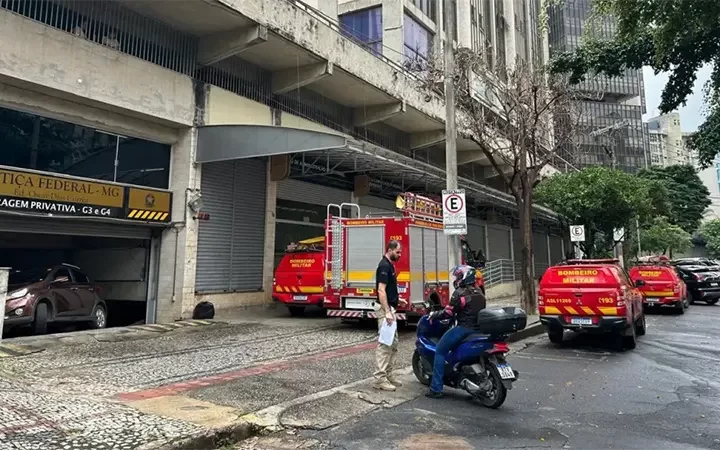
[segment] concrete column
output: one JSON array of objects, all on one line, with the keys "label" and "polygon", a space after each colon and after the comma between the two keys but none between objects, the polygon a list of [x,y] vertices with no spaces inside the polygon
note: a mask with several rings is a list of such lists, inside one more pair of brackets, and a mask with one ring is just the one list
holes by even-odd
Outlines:
[{"label": "concrete column", "polygon": [[201,179],[201,166],[194,164],[197,140],[197,129],[193,127],[180,131],[178,142],[172,146],[171,161],[170,188],[173,192],[172,227],[164,231],[161,238],[158,284],[157,322],[170,322],[191,316],[195,303],[195,279],[198,227],[198,223],[193,217],[193,213],[187,206],[187,191],[199,192]]},{"label": "concrete column", "polygon": [[456,21],[458,29],[458,46],[464,48],[472,48],[472,32],[470,0],[457,0],[457,14]]},{"label": "concrete column", "polygon": [[270,164],[268,158],[267,171],[266,199],[265,222],[265,235],[263,265],[263,282],[264,300],[267,304],[272,302],[272,293],[274,270],[274,262],[276,223],[277,189],[277,182],[271,181],[270,172]]},{"label": "concrete column", "polygon": [[403,21],[404,11],[403,0],[385,0],[382,5],[383,37],[383,53],[385,57],[399,64],[403,62],[404,39],[403,28]]}]

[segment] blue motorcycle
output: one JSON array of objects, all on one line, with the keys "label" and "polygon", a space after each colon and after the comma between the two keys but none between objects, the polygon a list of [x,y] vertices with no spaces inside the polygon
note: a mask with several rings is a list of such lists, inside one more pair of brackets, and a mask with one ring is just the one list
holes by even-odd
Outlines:
[{"label": "blue motorcycle", "polygon": [[[478,333],[469,336],[447,355],[444,382],[445,386],[463,389],[473,396],[484,406],[494,409],[498,408],[504,403],[508,390],[512,389],[512,383],[518,379],[519,373],[511,368],[504,356],[509,352],[508,337],[511,333],[524,329],[527,324],[527,315],[522,309],[514,307],[506,307],[499,309],[483,309],[478,314]],[[438,303],[425,306],[428,313],[419,320],[416,345],[412,360],[413,371],[417,379],[423,384],[429,386],[431,381],[436,346],[443,334],[453,325],[450,320],[434,320],[430,322],[429,313],[442,309]]]}]

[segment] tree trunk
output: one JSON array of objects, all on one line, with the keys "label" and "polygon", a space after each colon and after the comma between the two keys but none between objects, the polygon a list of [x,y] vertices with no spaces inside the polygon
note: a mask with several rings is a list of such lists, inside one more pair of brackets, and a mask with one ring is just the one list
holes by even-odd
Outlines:
[{"label": "tree trunk", "polygon": [[532,223],[532,192],[524,182],[523,188],[516,198],[520,221],[520,232],[522,236],[521,269],[521,307],[529,314],[535,314],[537,310],[536,293],[536,287],[534,279],[533,261],[534,262]]}]

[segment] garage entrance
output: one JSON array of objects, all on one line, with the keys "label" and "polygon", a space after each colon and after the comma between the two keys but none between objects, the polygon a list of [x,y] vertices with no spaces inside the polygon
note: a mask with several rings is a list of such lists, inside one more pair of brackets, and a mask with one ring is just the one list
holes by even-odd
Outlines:
[{"label": "garage entrance", "polygon": [[11,267],[13,271],[40,271],[64,264],[76,266],[80,276],[86,275],[90,282],[100,288],[100,296],[106,303],[108,308],[107,327],[123,326],[154,321],[157,266],[157,232],[152,227],[73,221],[47,218],[0,215],[0,266]]}]

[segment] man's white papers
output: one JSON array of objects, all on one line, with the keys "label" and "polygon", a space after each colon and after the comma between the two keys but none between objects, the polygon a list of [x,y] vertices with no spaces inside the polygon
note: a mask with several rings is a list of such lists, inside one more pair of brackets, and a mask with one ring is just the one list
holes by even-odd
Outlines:
[{"label": "man's white papers", "polygon": [[395,335],[397,328],[397,320],[393,321],[389,326],[387,320],[384,320],[379,333],[379,343],[385,345],[390,346],[393,344]]}]

